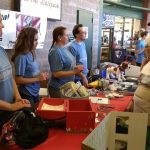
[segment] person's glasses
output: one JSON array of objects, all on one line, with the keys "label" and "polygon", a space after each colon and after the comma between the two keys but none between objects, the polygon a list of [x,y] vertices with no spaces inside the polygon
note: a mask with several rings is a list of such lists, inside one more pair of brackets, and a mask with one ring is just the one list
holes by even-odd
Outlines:
[{"label": "person's glasses", "polygon": [[82,31],[84,32],[79,32],[79,34],[86,34],[86,31]]},{"label": "person's glasses", "polygon": [[68,38],[69,34],[65,34],[62,36],[67,36]]}]

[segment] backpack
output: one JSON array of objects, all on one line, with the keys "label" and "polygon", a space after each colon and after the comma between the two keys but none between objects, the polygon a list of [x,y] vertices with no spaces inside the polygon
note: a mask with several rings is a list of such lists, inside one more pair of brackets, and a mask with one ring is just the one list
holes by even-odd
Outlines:
[{"label": "backpack", "polygon": [[23,118],[24,113],[23,115],[22,111],[17,111],[13,113],[12,114],[9,120],[3,124],[2,129],[0,136],[0,145],[9,145],[7,146],[14,145],[15,143],[15,141],[13,133],[14,129],[18,127],[17,126],[20,122],[21,120],[19,119]]},{"label": "backpack", "polygon": [[35,115],[35,113],[30,110],[21,110],[15,112],[9,121],[4,124],[2,129],[2,133],[0,137],[0,143],[4,145],[11,145],[16,143],[19,146],[23,148],[28,148],[26,149],[32,148],[40,144],[46,140],[48,136],[49,131],[49,127],[47,122],[41,118]]},{"label": "backpack", "polygon": [[21,112],[24,113],[24,118],[23,116],[22,120],[14,131],[14,137],[16,144],[23,148],[32,148],[40,144],[46,140],[48,136],[49,130],[49,128],[42,118],[39,117],[34,114],[33,112],[27,111],[26,112],[25,110]]}]

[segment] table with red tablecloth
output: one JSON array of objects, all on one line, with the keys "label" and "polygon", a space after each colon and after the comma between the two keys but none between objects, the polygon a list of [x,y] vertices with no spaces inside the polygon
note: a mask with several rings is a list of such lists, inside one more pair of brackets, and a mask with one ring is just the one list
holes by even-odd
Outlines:
[{"label": "table with red tablecloth", "polygon": [[[127,111],[129,110],[131,106],[133,101],[132,102],[132,97],[134,96],[125,96],[121,98],[114,98],[109,100],[109,104],[92,104],[96,113],[98,113],[99,117],[100,121],[101,120],[111,111]],[[105,96],[101,94],[100,94],[97,96],[104,98]]]},{"label": "table with red tablecloth", "polygon": [[[48,139],[43,143],[32,149],[35,150],[81,150],[81,145],[82,141],[86,138],[88,134],[86,133],[67,133],[64,128],[60,128],[56,127],[58,128],[50,128],[49,135]],[[128,107],[132,100],[132,96],[126,96],[122,98],[115,98],[111,99],[109,104],[107,106],[109,107],[104,107],[105,109],[101,110],[103,107],[99,108],[102,104],[92,104],[95,110],[95,112],[99,114],[100,118],[101,119],[111,111],[125,111]],[[0,147],[0,150],[20,150],[22,149],[15,145],[13,146],[4,148]],[[104,95],[103,95],[99,95],[97,96],[104,97]]]}]

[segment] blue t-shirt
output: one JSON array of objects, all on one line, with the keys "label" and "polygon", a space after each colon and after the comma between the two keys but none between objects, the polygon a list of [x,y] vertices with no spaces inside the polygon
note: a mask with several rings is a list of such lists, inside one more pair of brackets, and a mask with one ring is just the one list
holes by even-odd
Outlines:
[{"label": "blue t-shirt", "polygon": [[[30,78],[38,76],[40,73],[40,67],[39,63],[35,57],[33,61],[33,57],[31,53],[30,52],[26,54],[19,55],[16,57],[14,62],[15,64],[15,70],[16,76],[21,76],[25,78]],[[36,83],[22,84],[19,86],[19,90],[22,91],[27,90],[31,95],[36,96],[39,94],[40,84],[40,82],[34,82]]]},{"label": "blue t-shirt", "polygon": [[9,62],[7,55],[5,51],[1,46],[0,49],[0,99],[5,101],[11,103],[13,102],[14,94],[13,85],[12,72],[12,68]]},{"label": "blue t-shirt", "polygon": [[[58,47],[55,45],[50,51],[48,56],[48,60],[50,65],[51,72],[54,73],[52,72],[63,71],[69,71],[74,69],[75,65],[75,60],[73,56],[66,48],[62,48]],[[74,81],[74,75],[72,76],[57,78],[52,75],[51,80],[50,78],[48,85],[49,83],[49,86],[57,90],[63,85],[68,82],[73,81]]]},{"label": "blue t-shirt", "polygon": [[[72,56],[75,56],[76,60],[76,65],[83,65],[84,67],[83,73],[86,77],[88,72],[87,65],[87,55],[85,45],[85,43],[83,42],[77,43],[79,42],[74,41],[70,44],[69,48],[70,52],[74,55]],[[81,78],[79,76],[75,76],[77,77],[75,78],[80,80]]]},{"label": "blue t-shirt", "polygon": [[[137,43],[136,47],[137,48],[135,49],[140,51],[141,49],[145,48],[146,42],[145,44],[145,40],[139,40]],[[145,52],[143,51],[139,53],[138,52],[136,62],[141,64],[144,59],[144,56]]]}]

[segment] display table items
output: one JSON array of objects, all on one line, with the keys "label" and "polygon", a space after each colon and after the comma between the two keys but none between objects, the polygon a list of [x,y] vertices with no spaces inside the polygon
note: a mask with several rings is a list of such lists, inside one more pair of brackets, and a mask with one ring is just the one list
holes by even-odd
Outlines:
[{"label": "display table items", "polygon": [[90,100],[88,99],[73,99],[47,98],[43,98],[40,103],[38,108],[37,109],[37,114],[43,118],[46,119],[62,119],[64,116],[66,119],[66,131],[69,132],[91,132],[95,127],[95,112]]}]

